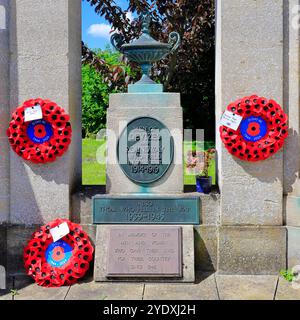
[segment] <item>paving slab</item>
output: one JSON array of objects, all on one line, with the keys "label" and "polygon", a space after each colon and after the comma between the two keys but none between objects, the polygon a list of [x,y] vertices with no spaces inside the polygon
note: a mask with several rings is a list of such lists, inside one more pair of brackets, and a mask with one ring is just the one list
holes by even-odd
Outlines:
[{"label": "paving slab", "polygon": [[13,298],[11,292],[10,294],[10,290],[0,290],[0,301],[8,300],[12,300]]},{"label": "paving slab", "polygon": [[281,277],[279,279],[275,300],[300,300],[300,282],[296,287],[290,282]]},{"label": "paving slab", "polygon": [[146,284],[144,294],[144,300],[219,300],[216,284],[215,278],[214,274],[208,273],[210,274],[205,273],[197,276],[198,279],[196,284],[164,284],[160,283],[152,284]]},{"label": "paving slab", "polygon": [[13,297],[11,291],[13,288],[13,278],[10,277],[6,279],[6,289],[4,289],[0,290],[0,301],[3,300],[13,300]]},{"label": "paving slab", "polygon": [[95,282],[91,279],[84,282],[77,283],[71,287],[67,295],[66,300],[142,300],[144,285],[143,283],[103,283]]},{"label": "paving slab", "polygon": [[47,288],[41,287],[36,284],[28,277],[22,278],[15,278],[15,284],[14,288],[16,289],[16,295],[14,296],[14,300],[64,300],[66,296],[69,289],[69,286],[62,287],[58,288]]},{"label": "paving slab", "polygon": [[266,275],[259,275],[255,276],[251,275],[216,275],[216,280],[220,298],[222,300],[273,300],[275,295],[276,285],[277,287],[278,276]]}]

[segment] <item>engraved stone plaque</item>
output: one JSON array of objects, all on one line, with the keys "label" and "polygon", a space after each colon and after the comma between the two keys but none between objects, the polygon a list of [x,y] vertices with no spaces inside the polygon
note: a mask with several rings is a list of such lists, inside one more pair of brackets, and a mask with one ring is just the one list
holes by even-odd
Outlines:
[{"label": "engraved stone plaque", "polygon": [[171,277],[182,278],[182,227],[141,227],[124,228],[120,227],[111,227],[110,232],[109,245],[108,250],[107,277],[160,277]]},{"label": "engraved stone plaque", "polygon": [[118,161],[121,168],[128,178],[138,184],[149,184],[159,180],[164,176],[170,167],[174,156],[174,142],[170,132],[166,126],[162,122],[150,117],[140,117],[130,122],[121,134],[118,142],[117,151]]}]

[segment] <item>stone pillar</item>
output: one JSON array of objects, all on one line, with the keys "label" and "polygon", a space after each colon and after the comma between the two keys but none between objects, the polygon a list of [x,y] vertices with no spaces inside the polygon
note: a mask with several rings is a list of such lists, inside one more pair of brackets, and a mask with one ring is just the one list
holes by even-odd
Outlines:
[{"label": "stone pillar", "polygon": [[218,175],[221,194],[220,217],[219,251],[218,268],[220,273],[228,274],[233,273],[247,274],[272,273],[277,274],[280,269],[285,267],[286,244],[285,239],[285,230],[282,226],[283,222],[283,155],[282,151],[266,161],[255,163],[243,162],[229,154],[222,144],[219,137],[219,120],[222,113],[230,102],[244,96],[255,94],[275,99],[279,104],[283,105],[283,0],[270,0],[238,0],[224,1],[218,0],[217,5],[217,41],[216,104],[218,167]]},{"label": "stone pillar", "polygon": [[11,180],[10,191],[11,195],[10,222],[16,224],[40,224],[56,218],[68,218],[71,212],[70,197],[77,183],[81,184],[81,68],[81,0],[47,0],[10,0],[11,11],[10,32],[10,49],[11,53],[10,76],[11,81],[10,92],[10,101],[11,111],[27,99],[36,97],[47,98],[56,102],[70,114],[73,131],[72,143],[67,153],[53,164],[43,165],[37,165],[24,161],[11,150],[10,157],[10,174]]},{"label": "stone pillar", "polygon": [[9,29],[8,25],[9,17],[9,0],[0,0],[0,73],[1,77],[0,86],[0,119],[1,117],[0,126],[0,178],[1,182],[0,187],[0,224],[9,220],[9,151],[8,142],[6,136],[6,128],[9,118]]},{"label": "stone pillar", "polygon": [[285,86],[284,97],[286,109],[289,116],[289,124],[290,130],[284,152],[284,174],[285,214],[288,236],[288,267],[291,268],[300,263],[300,257],[299,253],[300,249],[300,181],[299,177],[300,161],[300,138],[299,134],[300,130],[300,88],[299,66],[300,60],[300,47],[299,43],[300,39],[299,34],[300,24],[299,20],[300,12],[300,0],[290,0],[285,6],[285,52],[284,60],[285,62],[284,76]]}]

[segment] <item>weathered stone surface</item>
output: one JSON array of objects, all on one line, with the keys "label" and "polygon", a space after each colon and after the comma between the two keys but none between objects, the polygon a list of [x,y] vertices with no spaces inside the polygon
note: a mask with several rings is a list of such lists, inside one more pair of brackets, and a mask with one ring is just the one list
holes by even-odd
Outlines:
[{"label": "weathered stone surface", "polygon": [[[195,282],[195,274],[194,251],[194,237],[193,226],[182,226],[183,245],[182,249],[183,255],[183,279],[163,278],[155,278],[156,282]],[[107,267],[108,245],[110,228],[113,227],[110,225],[97,225],[96,249],[95,256],[94,277],[95,281],[99,282],[103,282],[112,281],[107,278]],[[135,281],[138,279],[132,278],[125,278],[114,278],[115,280],[122,281]],[[126,225],[122,225],[122,229],[128,228],[132,228],[132,226]],[[148,281],[152,279],[146,278],[142,281]],[[155,228],[160,228],[159,226],[155,226]]]},{"label": "weathered stone surface", "polygon": [[9,275],[13,275],[24,274],[25,272],[23,260],[23,250],[27,243],[30,239],[32,234],[37,228],[39,226],[24,226],[20,225],[18,226],[14,226],[8,227],[7,232],[7,271]]},{"label": "weathered stone surface", "polygon": [[[30,98],[41,97],[55,101],[70,114],[73,130],[72,143],[67,153],[54,163],[41,166],[25,162],[11,150],[10,191],[12,200],[11,207],[10,222],[17,224],[39,224],[57,218],[69,218],[70,206],[69,196],[75,185],[81,181],[81,119],[80,115],[81,87],[81,31],[80,27],[81,13],[81,0],[70,1],[64,0],[57,2],[53,1],[29,0],[25,2],[18,0],[11,2],[10,37],[10,98],[11,110],[15,109],[20,103]],[[44,16],[52,16],[57,18],[44,23]]]},{"label": "weathered stone surface", "polygon": [[213,271],[217,269],[218,241],[218,228],[215,226],[200,225],[202,226],[195,227],[195,258],[196,270],[209,271]]},{"label": "weathered stone surface", "polygon": [[278,171],[282,170],[281,154],[280,153],[260,163],[248,163],[237,160],[228,154],[222,161],[227,170],[223,172],[223,188],[221,194],[221,225],[283,225],[282,205],[283,199],[281,181],[276,176]]},{"label": "weathered stone surface", "polygon": [[274,299],[278,276],[257,275],[253,276],[244,275],[240,276],[234,275],[216,275],[217,284],[220,300],[272,300]]},{"label": "weathered stone surface", "polygon": [[0,264],[0,290],[5,290],[6,288],[6,270],[5,266],[4,266]]},{"label": "weathered stone surface", "polygon": [[219,300],[216,286],[215,275],[213,274],[205,273],[200,275],[200,277],[196,284],[186,284],[182,285],[174,284],[146,284],[144,294],[144,300]]},{"label": "weathered stone surface", "polygon": [[287,252],[288,264],[288,268],[292,268],[296,266],[296,265],[300,265],[300,227],[289,227],[288,225],[287,230]]},{"label": "weathered stone surface", "polygon": [[[180,105],[180,95],[175,93],[131,94],[114,94],[110,96],[110,103],[107,118],[107,127],[110,131],[108,135],[107,146],[108,144],[107,165],[107,192],[112,194],[123,193],[167,193],[171,194],[183,192],[183,166],[182,162],[183,144],[183,120],[182,109]],[[152,184],[145,186],[139,185],[129,180],[123,172],[118,163],[117,156],[117,144],[119,135],[130,121],[139,117],[152,117],[162,122],[169,130],[174,140],[174,160],[168,171],[160,180]]]},{"label": "weathered stone surface", "polygon": [[[289,137],[286,139],[284,149],[284,175],[283,186],[285,194],[291,194],[296,196],[300,196],[300,186],[299,173],[300,165],[299,161],[300,147],[300,140],[299,136],[300,130],[300,112],[299,108],[300,90],[300,79],[299,74],[300,68],[299,61],[300,57],[299,46],[299,29],[298,12],[299,0],[291,0],[289,1],[284,1],[284,12],[286,24],[285,23],[284,36],[284,69],[285,78],[284,85],[284,103],[285,111],[289,117]],[[286,215],[289,215],[288,210]],[[299,227],[299,221],[297,225]]]},{"label": "weathered stone surface", "polygon": [[[200,210],[201,214],[200,216],[201,220],[201,224],[206,225],[218,225],[220,221],[220,194],[216,193],[213,193],[209,194],[200,194],[201,204],[200,202],[201,209]],[[199,196],[199,193],[194,193],[198,194]]]},{"label": "weathered stone surface", "polygon": [[286,268],[286,231],[285,227],[220,227],[219,232],[219,249],[218,272],[221,274],[237,274],[246,275],[263,274],[267,275],[278,274],[279,271]]},{"label": "weathered stone surface", "polygon": [[13,289],[13,279],[12,277],[8,277],[6,283],[6,288],[3,290],[2,291],[0,287],[0,301],[3,300],[13,300],[13,297],[11,293],[11,289]]},{"label": "weathered stone surface", "polygon": [[6,301],[13,300],[12,294],[11,294],[9,290],[0,290],[0,301]]},{"label": "weathered stone surface", "polygon": [[[0,115],[1,119],[0,128],[0,160],[0,178],[7,178],[9,171],[9,149],[5,133],[7,128],[6,127],[8,122],[10,110],[9,109],[9,53],[9,34],[8,29],[9,11],[9,7],[10,1],[6,0],[0,0],[0,5],[2,9],[2,13],[6,17],[2,16],[3,21],[2,22],[3,26],[0,30],[0,72],[1,76],[0,87]],[[7,180],[0,188],[0,223],[8,222],[9,218],[9,183]]]},{"label": "weathered stone surface", "polygon": [[0,225],[0,265],[7,267],[7,230],[6,226],[2,225]]},{"label": "weathered stone surface", "polygon": [[[217,9],[216,78],[216,120],[218,132],[220,118],[223,111],[230,102],[247,95],[256,94],[275,99],[278,103],[282,105],[283,79],[283,1],[231,0],[233,1],[218,1]],[[268,160],[257,163],[249,163],[241,161],[229,154],[220,141],[219,133],[217,134],[218,168],[219,185],[221,190],[221,225],[282,225],[282,194],[283,170],[282,151]],[[250,42],[253,46],[250,52],[247,47]]]},{"label": "weathered stone surface", "polygon": [[93,224],[92,200],[92,199],[95,195],[104,194],[106,189],[105,186],[81,186],[81,189],[77,192],[72,195],[72,218],[74,222],[85,224]]},{"label": "weathered stone surface", "polygon": [[289,226],[300,227],[300,196],[293,196],[289,195],[285,197],[285,210],[286,224]]},{"label": "weathered stone surface", "polygon": [[297,288],[293,287],[292,283],[288,281],[281,277],[280,276],[277,289],[276,294],[275,300],[300,300],[300,286]]},{"label": "weathered stone surface", "polygon": [[41,287],[29,280],[24,278],[25,279],[16,279],[15,282],[15,289],[17,290],[17,294],[14,296],[14,300],[64,300],[68,292],[69,288],[68,286],[56,288],[49,288]]},{"label": "weathered stone surface", "polygon": [[129,283],[125,284],[115,283],[103,283],[95,282],[91,279],[90,279],[83,282],[73,285],[67,295],[66,300],[142,300],[144,286],[145,285],[141,283],[137,284]]}]

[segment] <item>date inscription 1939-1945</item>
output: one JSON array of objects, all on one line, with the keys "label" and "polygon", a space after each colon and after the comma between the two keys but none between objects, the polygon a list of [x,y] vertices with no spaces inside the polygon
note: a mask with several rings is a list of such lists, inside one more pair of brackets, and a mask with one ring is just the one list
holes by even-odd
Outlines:
[{"label": "date inscription 1939-1945", "polygon": [[138,184],[146,184],[153,183],[162,178],[169,168],[173,160],[174,152],[174,142],[170,132],[165,125],[156,119],[149,117],[142,117],[134,120],[129,123],[122,133],[119,139],[117,151],[119,165],[128,178]]},{"label": "date inscription 1939-1945", "polygon": [[200,222],[200,205],[199,198],[191,196],[181,198],[169,196],[168,197],[158,196],[141,195],[139,196],[115,197],[105,196],[95,196],[93,199],[93,219],[95,224],[169,224],[185,224],[198,225]]}]

